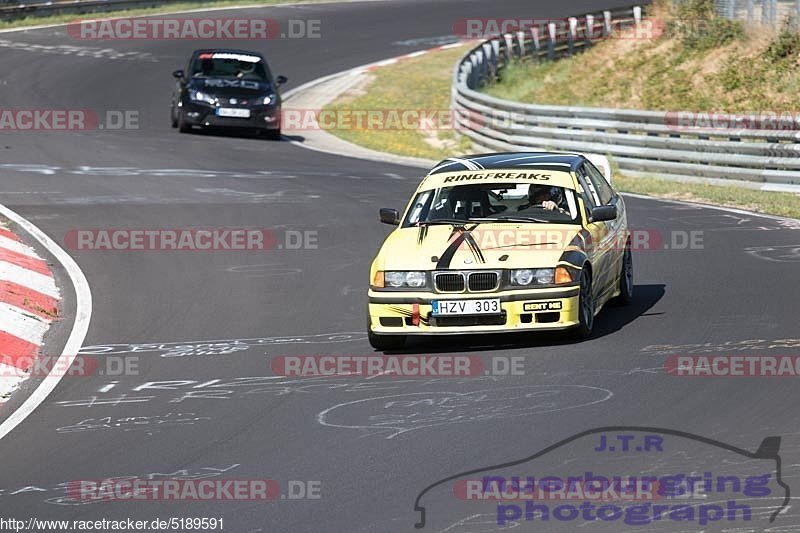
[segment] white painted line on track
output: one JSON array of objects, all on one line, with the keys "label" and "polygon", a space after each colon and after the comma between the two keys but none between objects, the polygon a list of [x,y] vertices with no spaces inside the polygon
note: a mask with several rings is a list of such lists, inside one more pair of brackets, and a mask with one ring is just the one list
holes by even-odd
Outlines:
[{"label": "white painted line on track", "polygon": [[[51,253],[62,266],[70,279],[75,292],[76,314],[72,329],[61,354],[52,368],[70,368],[83,343],[88,331],[92,312],[92,301],[91,290],[84,274],[73,258],[48,236],[33,224],[6,206],[0,204],[0,213],[30,235]],[[5,437],[41,405],[55,388],[63,377],[64,372],[57,372],[56,375],[48,374],[20,407],[0,424],[0,439]]]}]

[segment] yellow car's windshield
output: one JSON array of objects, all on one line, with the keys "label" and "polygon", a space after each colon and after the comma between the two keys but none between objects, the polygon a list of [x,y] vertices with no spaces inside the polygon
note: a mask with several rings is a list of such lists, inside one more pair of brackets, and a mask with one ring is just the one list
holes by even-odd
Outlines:
[{"label": "yellow car's windshield", "polygon": [[557,186],[513,182],[507,183],[465,184],[425,190],[418,193],[403,224],[406,227],[429,223],[490,222],[521,222],[528,221],[544,223],[579,223],[578,207],[573,190]]}]

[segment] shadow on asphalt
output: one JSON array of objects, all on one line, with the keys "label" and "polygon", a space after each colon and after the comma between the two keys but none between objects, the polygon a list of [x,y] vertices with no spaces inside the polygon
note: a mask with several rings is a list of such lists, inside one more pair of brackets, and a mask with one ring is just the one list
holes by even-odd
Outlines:
[{"label": "shadow on asphalt", "polygon": [[384,352],[393,354],[450,353],[464,351],[486,351],[527,347],[551,346],[575,344],[602,337],[618,331],[649,311],[665,294],[665,284],[651,284],[649,285],[635,285],[633,302],[627,306],[616,306],[608,303],[595,318],[594,330],[588,339],[576,339],[570,331],[546,331],[526,333],[513,333],[497,335],[458,335],[412,339],[408,340],[405,349]]}]

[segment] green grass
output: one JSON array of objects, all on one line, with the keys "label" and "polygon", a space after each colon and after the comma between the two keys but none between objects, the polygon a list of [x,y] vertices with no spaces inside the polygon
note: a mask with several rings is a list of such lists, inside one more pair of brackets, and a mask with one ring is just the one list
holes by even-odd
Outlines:
[{"label": "green grass", "polygon": [[[450,108],[450,87],[453,64],[465,53],[465,46],[451,49],[435,51],[419,57],[404,60],[394,65],[385,66],[374,71],[368,87],[357,87],[345,93],[324,108],[341,114],[348,111],[381,110],[385,111],[402,110],[428,110],[445,111]],[[444,128],[424,131],[409,128],[392,130],[343,128],[328,130],[333,134],[347,141],[375,150],[401,155],[434,159],[440,159],[451,155],[455,152],[470,152],[470,142],[460,136],[443,121]]]},{"label": "green grass", "polygon": [[742,24],[708,17],[709,1],[695,0],[697,17],[672,11],[663,5],[657,7],[654,16],[666,21],[664,33],[655,32],[648,38],[618,38],[599,43],[584,53],[552,63],[532,64],[528,62],[513,64],[504,70],[502,80],[484,90],[492,96],[528,103],[662,110],[701,110],[734,112],[775,111],[796,111],[800,105],[800,36],[788,26],[776,34],[762,28],[745,29]]},{"label": "green grass", "polygon": [[800,195],[788,193],[765,192],[740,187],[711,185],[690,183],[679,183],[654,177],[632,177],[621,174],[614,174],[614,187],[623,192],[629,192],[671,199],[682,200],[743,209],[755,212],[796,218],[800,218]]},{"label": "green grass", "polygon": [[7,29],[22,28],[32,26],[62,24],[90,18],[106,18],[124,16],[136,16],[155,15],[163,13],[210,8],[249,6],[257,7],[277,5],[289,3],[325,3],[333,0],[256,0],[252,1],[242,0],[215,0],[213,1],[191,1],[170,3],[165,5],[151,8],[140,8],[79,14],[75,13],[40,16],[27,16],[11,20],[0,21],[0,29]]},{"label": "green grass", "polygon": [[[467,48],[431,52],[420,57],[377,69],[369,83],[342,95],[325,109],[342,110],[387,109],[446,109],[449,105],[452,67]],[[576,71],[568,60],[546,65],[507,70],[503,85],[503,97],[520,100],[528,88],[559,87],[549,93],[551,98],[548,103],[576,105],[582,103],[589,105],[598,104],[601,95],[614,105],[624,104],[632,93],[637,82],[631,71],[615,79],[615,84],[597,82],[603,78],[587,71],[581,83],[574,82]],[[619,191],[739,208],[761,213],[800,218],[800,194],[764,192],[740,187],[682,183],[651,177],[632,177],[615,171],[614,184]],[[450,139],[452,147],[440,148],[432,146],[429,137],[416,131],[338,130],[329,133],[367,148],[402,155],[439,159],[457,154],[475,152],[467,139],[450,130],[437,132],[437,139]],[[667,71],[665,78],[671,78],[665,87],[652,86],[644,97],[668,105],[678,99],[686,100],[690,98],[696,103],[713,104],[712,94],[724,92],[718,87],[708,90],[705,95],[692,93],[691,75]],[[670,56],[645,59],[635,56],[626,60],[631,68],[652,60],[656,69],[665,69],[676,59]],[[736,79],[747,75],[746,69],[729,64],[726,76]],[[797,80],[792,98],[800,98],[800,79]],[[544,73],[549,77],[545,82],[543,76],[528,76],[531,72]],[[590,51],[587,55],[572,61],[581,61],[597,51]],[[787,81],[774,80],[775,83],[790,85]],[[791,41],[783,47],[794,47]]]}]

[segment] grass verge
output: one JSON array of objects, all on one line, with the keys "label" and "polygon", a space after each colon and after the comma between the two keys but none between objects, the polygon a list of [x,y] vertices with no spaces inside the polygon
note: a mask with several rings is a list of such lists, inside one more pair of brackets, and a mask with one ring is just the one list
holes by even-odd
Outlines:
[{"label": "grass verge", "polygon": [[764,111],[795,114],[800,105],[800,35],[788,22],[779,32],[763,27],[745,27],[743,23],[713,17],[713,0],[686,0],[678,8],[672,7],[672,1],[656,2],[650,22],[655,31],[624,32],[615,38],[598,43],[584,53],[554,62],[510,64],[503,72],[502,80],[486,88],[485,93],[501,98],[528,103],[660,110],[725,111],[732,114]]},{"label": "grass verge", "polygon": [[[371,110],[380,111],[387,120],[387,129],[375,128],[332,128],[328,132],[348,141],[375,150],[401,155],[434,159],[440,159],[451,155],[455,152],[468,152],[471,148],[468,140],[456,134],[447,122],[446,116],[450,106],[450,84],[453,65],[466,51],[466,47],[461,47],[433,51],[421,56],[404,60],[375,70],[360,84],[343,94],[324,108],[341,116],[353,111],[361,112]],[[389,112],[406,111],[432,111],[445,120],[437,121],[434,129],[388,128]]]},{"label": "grass verge", "polygon": [[754,212],[796,218],[800,219],[800,195],[791,193],[765,192],[739,187],[677,182],[653,177],[631,177],[617,172],[614,177],[614,185],[617,190],[663,198],[696,202],[742,209]]},{"label": "grass verge", "polygon": [[42,16],[27,16],[10,20],[0,20],[0,30],[7,29],[20,29],[25,27],[64,24],[84,19],[101,18],[110,18],[124,16],[143,16],[192,10],[232,7],[265,7],[290,3],[326,3],[334,0],[256,0],[252,1],[240,0],[217,0],[213,1],[196,1],[176,2],[150,8],[139,8],[78,14],[58,14]]},{"label": "grass verge", "polygon": [[[374,70],[365,83],[343,94],[326,108],[344,111],[372,109],[445,109],[449,108],[450,82],[453,65],[466,49],[460,48],[437,51]],[[739,208],[761,213],[800,218],[800,195],[759,191],[740,187],[682,183],[651,177],[633,177],[615,172],[614,186],[621,191],[679,200],[683,200]],[[468,140],[452,131],[425,132],[413,131],[388,131],[335,129],[328,132],[353,143],[372,149],[395,154],[436,159],[475,152]]]}]

